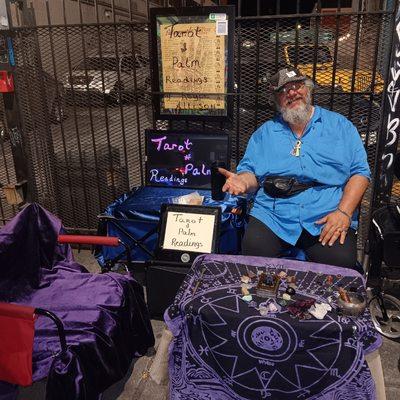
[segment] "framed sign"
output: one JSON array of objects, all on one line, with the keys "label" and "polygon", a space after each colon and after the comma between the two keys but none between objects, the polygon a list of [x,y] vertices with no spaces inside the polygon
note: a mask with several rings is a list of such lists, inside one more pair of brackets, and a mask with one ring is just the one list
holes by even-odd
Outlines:
[{"label": "framed sign", "polygon": [[211,167],[214,162],[222,163],[228,166],[229,160],[229,154],[230,145],[229,134],[217,131],[205,132],[199,132],[188,130],[145,130],[146,143],[145,174],[145,182],[146,186],[174,187],[200,189],[211,189]]},{"label": "framed sign", "polygon": [[232,116],[233,98],[227,94],[233,92],[233,56],[234,34],[234,6],[221,6],[219,7],[155,8],[150,9],[151,34],[153,59],[158,61],[152,66],[153,77],[152,84],[153,97],[156,115],[156,119],[208,119],[223,120]]},{"label": "framed sign", "polygon": [[196,206],[186,205],[163,204],[161,210],[161,223],[158,246],[156,253],[156,257],[160,260],[173,261],[187,263],[192,262],[197,255],[208,253],[214,253],[218,252],[221,211],[219,207]]}]

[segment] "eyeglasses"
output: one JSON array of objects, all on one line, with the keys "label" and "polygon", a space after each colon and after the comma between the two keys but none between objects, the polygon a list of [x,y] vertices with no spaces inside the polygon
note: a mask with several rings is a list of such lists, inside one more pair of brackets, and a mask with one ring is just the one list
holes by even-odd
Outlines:
[{"label": "eyeglasses", "polygon": [[296,82],[288,83],[277,91],[280,94],[286,94],[291,90],[297,91],[304,87],[305,84],[304,81],[298,81]]}]

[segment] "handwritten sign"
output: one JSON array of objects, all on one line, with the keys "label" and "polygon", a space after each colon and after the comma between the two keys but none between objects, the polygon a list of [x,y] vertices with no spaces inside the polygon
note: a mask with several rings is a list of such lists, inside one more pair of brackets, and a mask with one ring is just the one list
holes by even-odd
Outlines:
[{"label": "handwritten sign", "polygon": [[211,253],[212,249],[213,237],[212,233],[214,229],[216,215],[214,215],[179,212],[173,212],[169,211],[167,214],[167,218],[164,239],[163,248],[167,250],[173,250],[203,253]]},{"label": "handwritten sign", "polygon": [[225,36],[217,35],[215,22],[209,23],[165,24],[160,26],[160,32],[162,63],[162,79],[164,92],[182,92],[195,94],[188,96],[169,96],[164,98],[164,107],[178,109],[200,109],[213,108],[224,109],[224,96],[206,97],[200,94],[207,93],[224,94],[226,75],[224,55],[225,51]]},{"label": "handwritten sign", "polygon": [[227,162],[229,151],[229,139],[228,135],[220,132],[212,133],[198,133],[179,131],[158,131],[146,130],[146,184],[152,186],[184,187],[208,189],[211,187],[211,166],[213,162],[224,162],[227,166]]},{"label": "handwritten sign", "polygon": [[[178,16],[173,8],[155,9],[150,9],[150,17],[153,31],[157,33],[152,42],[154,56],[158,60],[153,69],[153,91],[162,93],[155,96],[156,115],[173,119],[191,119],[190,116],[203,117],[227,117],[232,109],[232,99],[228,98],[227,93],[233,92],[233,41],[234,19],[234,7],[227,7],[181,8]],[[219,13],[210,13],[210,9],[223,12]]]}]

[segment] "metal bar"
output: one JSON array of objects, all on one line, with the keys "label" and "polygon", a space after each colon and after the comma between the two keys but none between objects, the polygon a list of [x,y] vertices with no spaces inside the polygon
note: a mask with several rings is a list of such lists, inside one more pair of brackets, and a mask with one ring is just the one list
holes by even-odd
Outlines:
[{"label": "metal bar", "polygon": [[[32,88],[30,84],[27,80],[26,73],[22,73],[25,86],[27,89],[27,95],[28,99],[27,103],[27,107],[29,110],[29,114],[31,117],[34,113],[32,109],[32,105],[34,104],[34,100],[35,96],[32,92]],[[21,49],[22,61],[24,66],[30,65],[29,64],[26,59],[26,53],[24,44],[23,35],[21,34],[16,37],[18,37],[19,45]],[[37,189],[37,185],[32,185],[34,192],[33,196],[36,200],[38,196]],[[36,119],[29,118],[32,125],[33,129],[38,129],[36,123]],[[34,143],[35,149],[36,154],[40,154],[37,141],[35,139]],[[28,131],[25,123],[23,123],[22,127],[23,135]],[[18,88],[18,84],[19,76],[17,73],[16,78],[16,90]],[[41,173],[39,177],[41,187],[45,186],[43,184]],[[25,118],[22,118],[21,122],[25,122]],[[17,172],[17,166],[16,168],[16,174]],[[32,29],[30,27],[30,32]],[[19,91],[17,90],[16,93]]]},{"label": "metal bar", "polygon": [[[41,101],[45,106],[43,111],[44,117],[44,124],[45,132],[43,132],[42,138],[46,145],[47,154],[43,152],[43,145],[40,146],[41,154],[43,154],[43,158],[42,169],[45,170],[46,186],[46,190],[50,193],[49,187],[51,187],[51,193],[55,196],[54,170],[55,160],[52,136],[47,133],[51,131],[49,112],[47,105],[47,94],[45,90],[46,85],[45,84],[44,73],[39,43],[38,34],[40,31],[38,27],[34,32],[34,46],[35,44],[37,62],[39,69],[39,81],[40,79],[39,92],[41,97]],[[31,14],[34,15],[33,3],[31,3]]]},{"label": "metal bar", "polygon": [[[142,152],[142,148],[141,133],[140,135],[141,129],[140,116],[138,104],[139,102],[137,84],[137,76],[136,63],[134,61],[133,70],[134,87],[135,99],[136,117],[137,131],[137,138],[139,150],[140,175],[140,180],[142,187],[144,184],[143,157]],[[131,45],[134,59],[136,61],[136,46],[135,41],[134,34],[132,30],[130,30],[131,41]],[[151,63],[149,61],[149,68]],[[150,32],[150,29],[147,30]]]},{"label": "metal bar", "polygon": [[[10,182],[11,184],[9,168],[8,166],[7,159],[4,147],[4,143],[1,141],[2,156],[3,156],[5,172],[6,177],[8,185]],[[2,185],[3,183],[4,182],[0,182]],[[11,147],[11,144],[10,145]]]},{"label": "metal bar", "polygon": [[96,144],[96,140],[94,132],[94,125],[92,105],[91,96],[89,85],[89,78],[87,68],[87,58],[85,38],[84,34],[85,30],[84,29],[81,2],[82,1],[78,0],[81,26],[81,41],[82,47],[84,68],[86,87],[87,96],[89,112],[89,120],[91,133],[91,137],[94,153],[94,159],[96,175],[97,189],[100,206],[102,208],[108,204],[103,204],[102,197],[102,193],[100,181],[99,168],[97,155]]},{"label": "metal bar", "polygon": [[[314,59],[312,75],[312,79],[315,83],[316,72],[316,68],[318,60],[318,53],[319,37],[319,33],[320,17],[315,17],[315,27],[316,25],[314,36],[314,53],[313,57]],[[317,8],[320,12],[321,8],[321,0],[317,0]]]},{"label": "metal bar", "polygon": [[[275,71],[278,67],[279,61],[279,39],[280,23],[280,19],[277,19],[275,23],[275,35],[276,33],[275,42]],[[278,15],[280,12],[280,0],[276,0],[276,11]]]},{"label": "metal bar", "polygon": [[[340,17],[338,13],[335,17],[335,43],[333,59],[332,75],[331,88],[330,106],[330,110],[332,110],[333,106],[334,95],[336,78],[337,63],[338,51],[338,45],[339,23]],[[340,0],[338,2],[338,10],[340,10],[340,6],[341,6]]]},{"label": "metal bar", "polygon": [[[66,148],[64,124],[63,120],[60,118],[60,123],[61,135],[63,147],[64,156],[66,164],[67,170],[67,177],[68,185],[71,189],[72,185],[72,182],[70,174],[69,165]],[[50,26],[49,31],[50,47],[51,53],[52,65],[56,82],[58,82],[57,69],[55,58],[54,46],[53,33],[53,28]],[[46,0],[46,12],[48,21],[50,25],[50,15],[49,4],[48,0]],[[59,88],[57,83],[56,85],[56,94],[57,98],[60,98]],[[69,191],[69,193],[71,204],[73,204],[72,191]],[[58,111],[60,116],[61,117],[61,114],[60,104],[58,104]],[[57,185],[55,185],[56,191],[56,196],[62,195],[57,192]],[[75,221],[74,207],[73,210],[73,217]],[[57,204],[58,199],[57,197],[56,204]]]},{"label": "metal bar", "polygon": [[[295,27],[295,54],[294,65],[297,69],[298,64],[299,50],[299,31],[298,26],[300,25],[298,17],[296,18]],[[296,0],[296,14],[300,15],[299,14],[299,0]]]},{"label": "metal bar", "polygon": [[[257,126],[258,114],[258,109],[259,87],[259,78],[260,72],[259,74],[260,60],[259,50],[260,46],[259,44],[260,40],[260,22],[258,21],[257,20],[256,48],[256,75],[255,73],[256,83],[255,88],[257,94],[255,98],[255,103],[254,124],[254,128],[255,130]],[[258,8],[257,11],[259,15],[259,0],[257,4]]]},{"label": "metal bar", "polygon": [[[126,140],[125,127],[125,122],[123,104],[124,100],[122,91],[124,91],[120,83],[118,90],[119,107],[120,111],[122,137],[123,143],[123,150],[124,154],[125,164],[128,165],[127,144]],[[117,72],[117,76],[118,82],[121,82],[122,63],[124,55],[124,53],[121,58],[119,54],[118,37],[117,32],[118,30],[116,24],[114,27],[114,33],[115,51],[116,57],[118,61],[118,65],[121,66],[121,71],[118,67]],[[116,190],[115,192],[116,183],[114,180],[114,173],[112,173],[111,178],[113,190],[113,196],[116,197]],[[129,186],[129,178],[128,169],[126,168],[125,172],[127,181]],[[115,1],[113,0],[113,5]],[[132,56],[135,57],[135,55]]]},{"label": "metal bar", "polygon": [[[152,110],[152,126],[154,130],[156,128],[155,109],[156,99],[157,101],[161,100],[159,98],[155,99],[152,93],[150,93],[151,106]],[[149,53],[151,52],[152,44],[151,36],[152,36],[150,23],[148,21],[148,43]],[[150,13],[150,7],[149,0],[147,0],[147,14],[149,17]],[[151,62],[150,65],[150,76],[153,76],[153,67]],[[168,124],[168,128],[171,129],[171,122],[169,119]],[[164,0],[166,4],[163,6],[167,7],[168,5],[168,0]],[[142,175],[142,180],[144,183],[143,176],[143,172]],[[150,53],[149,55],[149,60],[150,58]],[[151,87],[150,86],[150,91],[151,91]]]},{"label": "metal bar", "polygon": [[[354,43],[354,47],[355,51],[352,72],[351,87],[348,118],[351,119],[353,112],[352,108],[353,108],[354,91],[356,78],[356,74],[359,54],[359,50],[358,47],[361,28],[362,22],[361,17],[359,14],[357,17],[357,26],[355,39]],[[362,0],[359,0],[359,5],[358,3],[359,10],[361,9],[362,5]]]},{"label": "metal bar", "polygon": [[114,25],[115,25],[116,21],[115,8],[115,4],[114,0],[111,1],[112,16]]},{"label": "metal bar", "polygon": [[[240,160],[239,154],[240,156],[240,114],[241,92],[241,39],[241,30],[242,22],[239,21],[237,25],[237,33],[238,37],[237,44],[238,47],[237,52],[238,56],[237,67],[237,89],[238,93],[236,93],[237,99],[236,106],[236,133],[235,137],[236,157],[235,162],[236,166]],[[241,0],[239,0],[239,11],[241,6]]]},{"label": "metal bar", "polygon": [[[65,24],[64,29],[64,34],[66,42],[66,49],[68,69],[68,74],[73,104],[73,110],[75,130],[76,137],[78,150],[78,154],[80,166],[82,171],[84,166],[80,139],[78,121],[76,106],[76,100],[74,87],[72,75],[72,66],[71,59],[69,37],[68,28]],[[86,182],[85,175],[83,172],[82,178],[84,189],[83,191],[85,203],[84,206],[86,214],[86,222],[89,227],[89,220],[88,199],[86,189]],[[83,207],[80,204],[79,207]],[[76,220],[75,223],[79,223]],[[74,202],[73,205],[74,208]]]},{"label": "metal bar", "polygon": [[[121,84],[122,86],[121,79],[121,75],[122,59],[119,55],[118,42],[115,21],[114,4],[114,0],[112,0],[112,10],[114,21],[113,32],[114,30],[114,52],[117,63],[117,85],[118,83],[117,91],[119,110],[120,108],[121,126],[123,133],[125,128],[124,121],[122,103],[123,100],[122,95]],[[110,162],[111,180],[111,184],[113,196],[114,199],[116,196],[115,184],[114,175],[114,169],[112,153],[112,146],[109,146]],[[113,101],[116,99],[112,99]]]},{"label": "metal bar", "polygon": [[[94,0],[95,13],[96,21],[96,25],[99,24],[99,17],[98,4],[97,0]],[[88,24],[87,25],[88,27]]]},{"label": "metal bar", "polygon": [[142,244],[142,242],[143,238],[136,239],[132,234],[117,222],[113,220],[110,220],[109,223],[111,223],[133,242],[132,249],[134,245],[140,248],[147,254],[151,257],[153,258],[154,254],[146,248],[144,244]]},{"label": "metal bar", "polygon": [[[62,0],[62,11],[63,11],[62,15],[63,21],[66,21],[66,13],[65,0]],[[56,27],[54,24],[53,27]]]},{"label": "metal bar", "polygon": [[[1,151],[4,162],[5,173],[8,185],[11,182],[9,169],[7,163],[7,159],[5,151],[3,142],[1,142]],[[4,224],[7,220],[5,218],[3,207],[1,199],[0,200],[1,207],[2,213],[2,220]],[[12,210],[14,215],[16,210],[14,205],[12,205]],[[0,182],[0,183],[4,183],[2,182]]]},{"label": "metal bar", "polygon": [[[5,153],[4,144],[2,140],[1,139],[0,144],[1,152],[5,168],[7,183],[10,183],[8,171],[7,160]],[[1,201],[1,196],[0,198],[0,202],[1,220],[4,225],[5,223],[5,217],[2,200]],[[0,182],[0,187],[3,183],[4,182]],[[7,129],[5,126],[4,129]]]},{"label": "metal bar", "polygon": [[[369,254],[370,252],[369,245],[370,243],[369,234],[371,231],[371,226],[372,216],[374,201],[374,193],[372,189],[371,193],[372,192],[368,199],[368,207],[366,211],[365,225],[365,232],[367,232],[367,239],[365,240],[364,253],[364,265],[363,266],[365,271],[368,271],[368,268],[370,260]],[[377,31],[376,40],[374,59],[373,65],[375,66],[373,70],[373,75],[371,78],[371,88],[374,92],[375,85],[375,81],[377,61],[380,38],[383,22],[384,16],[381,16]],[[367,150],[370,136],[370,127],[372,110],[372,106],[374,99],[374,94],[370,94],[370,105],[368,115],[368,123],[364,146]],[[377,150],[379,146],[379,141],[375,146],[374,169],[376,172],[377,168],[377,164],[378,154]],[[381,0],[380,7],[382,7],[383,0]]]},{"label": "metal bar", "polygon": [[97,229],[93,228],[86,228],[78,227],[80,228],[66,226],[65,229],[68,233],[76,233],[93,234],[97,234]]},{"label": "metal bar", "polygon": [[[6,220],[4,212],[3,205],[1,198],[0,199],[0,208],[1,216],[0,220],[4,226],[5,222],[6,224]],[[2,152],[4,152],[3,143],[1,143]]]},{"label": "metal bar", "polygon": [[[211,96],[209,97],[216,96],[240,96],[240,93],[235,92],[219,93],[220,94],[212,93],[207,93],[203,92],[202,91],[201,96]],[[192,94],[194,93],[182,92],[173,92],[155,91],[150,92],[153,94],[168,95],[185,95]],[[368,91],[355,91],[352,93],[357,94],[364,94],[368,95],[372,93],[370,90]],[[347,92],[338,92],[335,94],[340,95],[349,95],[349,93]],[[255,95],[257,95],[257,92],[246,92],[246,94]]]},{"label": "metal bar", "polygon": [[[352,16],[365,15],[386,14],[391,15],[393,11],[380,10],[376,11],[367,11],[345,12],[340,12],[338,16]],[[276,15],[248,16],[237,16],[235,20],[246,20],[269,19],[282,19],[282,15]],[[294,13],[292,14],[284,14],[285,19],[296,18],[306,18],[320,16],[320,13]],[[328,13],[324,13],[323,16],[335,16],[338,12],[330,12]]]},{"label": "metal bar", "polygon": [[[98,52],[101,65],[101,72],[100,70],[101,78],[101,83],[103,98],[103,105],[105,120],[106,135],[108,152],[110,156],[110,161],[109,165],[113,175],[114,168],[113,167],[112,152],[112,148],[110,138],[110,129],[108,115],[107,97],[105,91],[104,67],[103,51],[102,46],[102,38],[100,28],[104,25],[97,24],[98,48]],[[113,184],[113,192],[115,197],[115,188]],[[97,17],[98,19],[98,12]]]},{"label": "metal bar", "polygon": [[[54,28],[61,28],[68,27],[72,28],[76,27],[80,27],[81,24],[74,23],[74,24],[65,23],[63,24],[58,24],[50,25]],[[113,22],[101,22],[102,25],[107,26],[113,26],[114,24],[121,25],[128,25],[131,23],[127,21],[119,21],[115,23]],[[27,30],[30,28],[26,26],[19,26],[12,29],[16,31]],[[98,23],[96,22],[92,22],[94,23],[85,23],[86,28],[91,26],[96,27]],[[140,21],[136,21],[139,23],[147,23],[148,21],[146,17],[142,17]],[[44,28],[49,27],[46,25],[40,25],[40,28]]]}]

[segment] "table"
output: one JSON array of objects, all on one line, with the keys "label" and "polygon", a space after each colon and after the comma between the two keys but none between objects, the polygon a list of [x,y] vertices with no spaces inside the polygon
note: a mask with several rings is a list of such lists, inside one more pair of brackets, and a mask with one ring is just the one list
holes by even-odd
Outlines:
[{"label": "table", "polygon": [[[277,312],[262,316],[257,308],[267,299],[255,296],[255,289],[250,289],[254,303],[242,301],[241,276],[260,271],[278,272],[283,271],[289,276],[296,276],[297,292],[293,298],[307,297],[326,303],[329,296],[333,308],[336,303],[335,290],[340,286],[348,290],[352,287],[365,294],[365,282],[360,274],[352,270],[324,265],[290,260],[254,257],[217,255],[205,255],[197,258],[182,285],[173,303],[165,313],[165,320],[174,337],[170,350],[169,370],[171,399],[277,399],[281,400],[306,399],[375,399],[375,386],[363,355],[378,349],[382,342],[381,338],[373,328],[368,309],[358,318],[342,316],[333,311],[328,313],[323,320],[293,318],[286,307],[277,306]],[[288,283],[282,281],[279,298]],[[327,278],[331,274],[334,284],[327,285]]]}]

